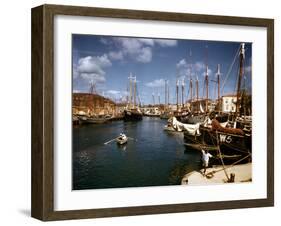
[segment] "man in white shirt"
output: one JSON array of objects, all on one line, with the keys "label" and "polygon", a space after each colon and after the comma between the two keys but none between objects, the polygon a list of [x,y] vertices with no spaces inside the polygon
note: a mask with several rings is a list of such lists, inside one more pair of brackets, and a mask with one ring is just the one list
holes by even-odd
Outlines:
[{"label": "man in white shirt", "polygon": [[202,163],[204,168],[203,175],[205,175],[206,169],[208,167],[209,161],[210,158],[213,157],[206,149],[206,151],[202,149]]}]

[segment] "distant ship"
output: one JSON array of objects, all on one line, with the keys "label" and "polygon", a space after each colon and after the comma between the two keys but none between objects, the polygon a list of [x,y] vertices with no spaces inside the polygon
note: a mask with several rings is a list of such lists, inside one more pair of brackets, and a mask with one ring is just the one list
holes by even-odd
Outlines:
[{"label": "distant ship", "polygon": [[129,110],[124,110],[124,120],[127,121],[137,121],[142,120],[143,115],[142,114],[138,109],[127,109]]},{"label": "distant ship", "polygon": [[139,109],[136,102],[136,95],[137,91],[136,82],[136,75],[134,78],[131,73],[129,77],[129,85],[130,89],[129,94],[128,100],[129,99],[127,108],[124,111],[124,120],[127,121],[137,121],[142,120],[143,114],[142,116],[142,112]]}]

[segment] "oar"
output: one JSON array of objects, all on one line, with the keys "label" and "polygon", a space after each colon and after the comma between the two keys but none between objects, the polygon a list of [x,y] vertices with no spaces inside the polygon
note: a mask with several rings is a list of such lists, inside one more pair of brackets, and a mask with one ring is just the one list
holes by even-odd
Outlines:
[{"label": "oar", "polygon": [[106,145],[115,140],[117,137],[104,143],[104,145]]}]

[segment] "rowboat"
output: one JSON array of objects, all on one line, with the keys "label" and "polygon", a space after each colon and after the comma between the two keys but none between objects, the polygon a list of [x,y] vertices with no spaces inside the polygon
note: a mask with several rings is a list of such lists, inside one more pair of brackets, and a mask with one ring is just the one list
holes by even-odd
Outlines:
[{"label": "rowboat", "polygon": [[125,134],[121,133],[115,140],[116,140],[117,144],[122,145],[127,143],[128,139],[128,138]]}]

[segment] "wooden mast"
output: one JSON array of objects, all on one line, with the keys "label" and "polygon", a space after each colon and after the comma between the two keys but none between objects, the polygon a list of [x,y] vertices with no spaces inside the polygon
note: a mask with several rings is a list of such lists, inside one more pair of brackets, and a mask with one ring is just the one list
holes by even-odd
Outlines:
[{"label": "wooden mast", "polygon": [[217,69],[217,78],[218,92],[218,107],[220,113],[220,64],[218,64]]},{"label": "wooden mast", "polygon": [[184,107],[184,85],[185,87],[184,78],[182,81],[182,107]]},{"label": "wooden mast", "polygon": [[176,98],[177,110],[178,112],[178,103],[179,95],[178,97],[179,85],[179,81],[177,78],[176,87]]},{"label": "wooden mast", "polygon": [[165,80],[165,105],[164,110],[166,110],[167,106],[167,80]]},{"label": "wooden mast", "polygon": [[206,52],[206,59],[205,64],[206,62],[206,72],[205,77],[206,93],[205,108],[205,112],[208,112],[208,107],[209,91],[209,86],[208,71],[208,47],[207,45],[205,46],[206,50],[205,48]]},{"label": "wooden mast", "polygon": [[192,73],[192,52],[190,48],[189,55],[189,68],[190,84],[190,88],[189,86],[190,92],[190,110],[193,111],[192,107],[193,95],[193,88]]},{"label": "wooden mast", "polygon": [[169,87],[167,83],[167,102],[169,108]]},{"label": "wooden mast", "polygon": [[127,89],[127,94],[126,98],[127,106],[129,105],[129,91],[128,82],[127,84],[127,88],[126,91]]},{"label": "wooden mast", "polygon": [[196,93],[197,107],[197,112],[199,112],[199,107],[200,109],[199,102],[199,84],[198,77],[197,75],[196,82]]},{"label": "wooden mast", "polygon": [[241,44],[240,53],[240,57],[239,70],[239,74],[237,88],[237,94],[236,109],[235,116],[237,117],[240,113],[241,90],[241,82],[244,71],[244,70],[243,66],[244,68],[245,51],[245,43],[243,43]]},{"label": "wooden mast", "polygon": [[191,109],[192,111],[192,107],[193,95],[193,83],[191,75],[190,78],[190,83],[189,87],[190,93],[190,103]]},{"label": "wooden mast", "polygon": [[132,73],[130,73],[129,80],[129,88],[130,92],[129,101],[129,108],[131,108],[132,100]]},{"label": "wooden mast", "polygon": [[136,77],[135,75],[133,82],[134,80],[134,99],[133,108],[135,108],[136,104]]},{"label": "wooden mast", "polygon": [[209,91],[209,87],[208,72],[208,65],[206,65],[206,73],[205,77],[206,91],[206,112],[208,112],[208,105]]}]

